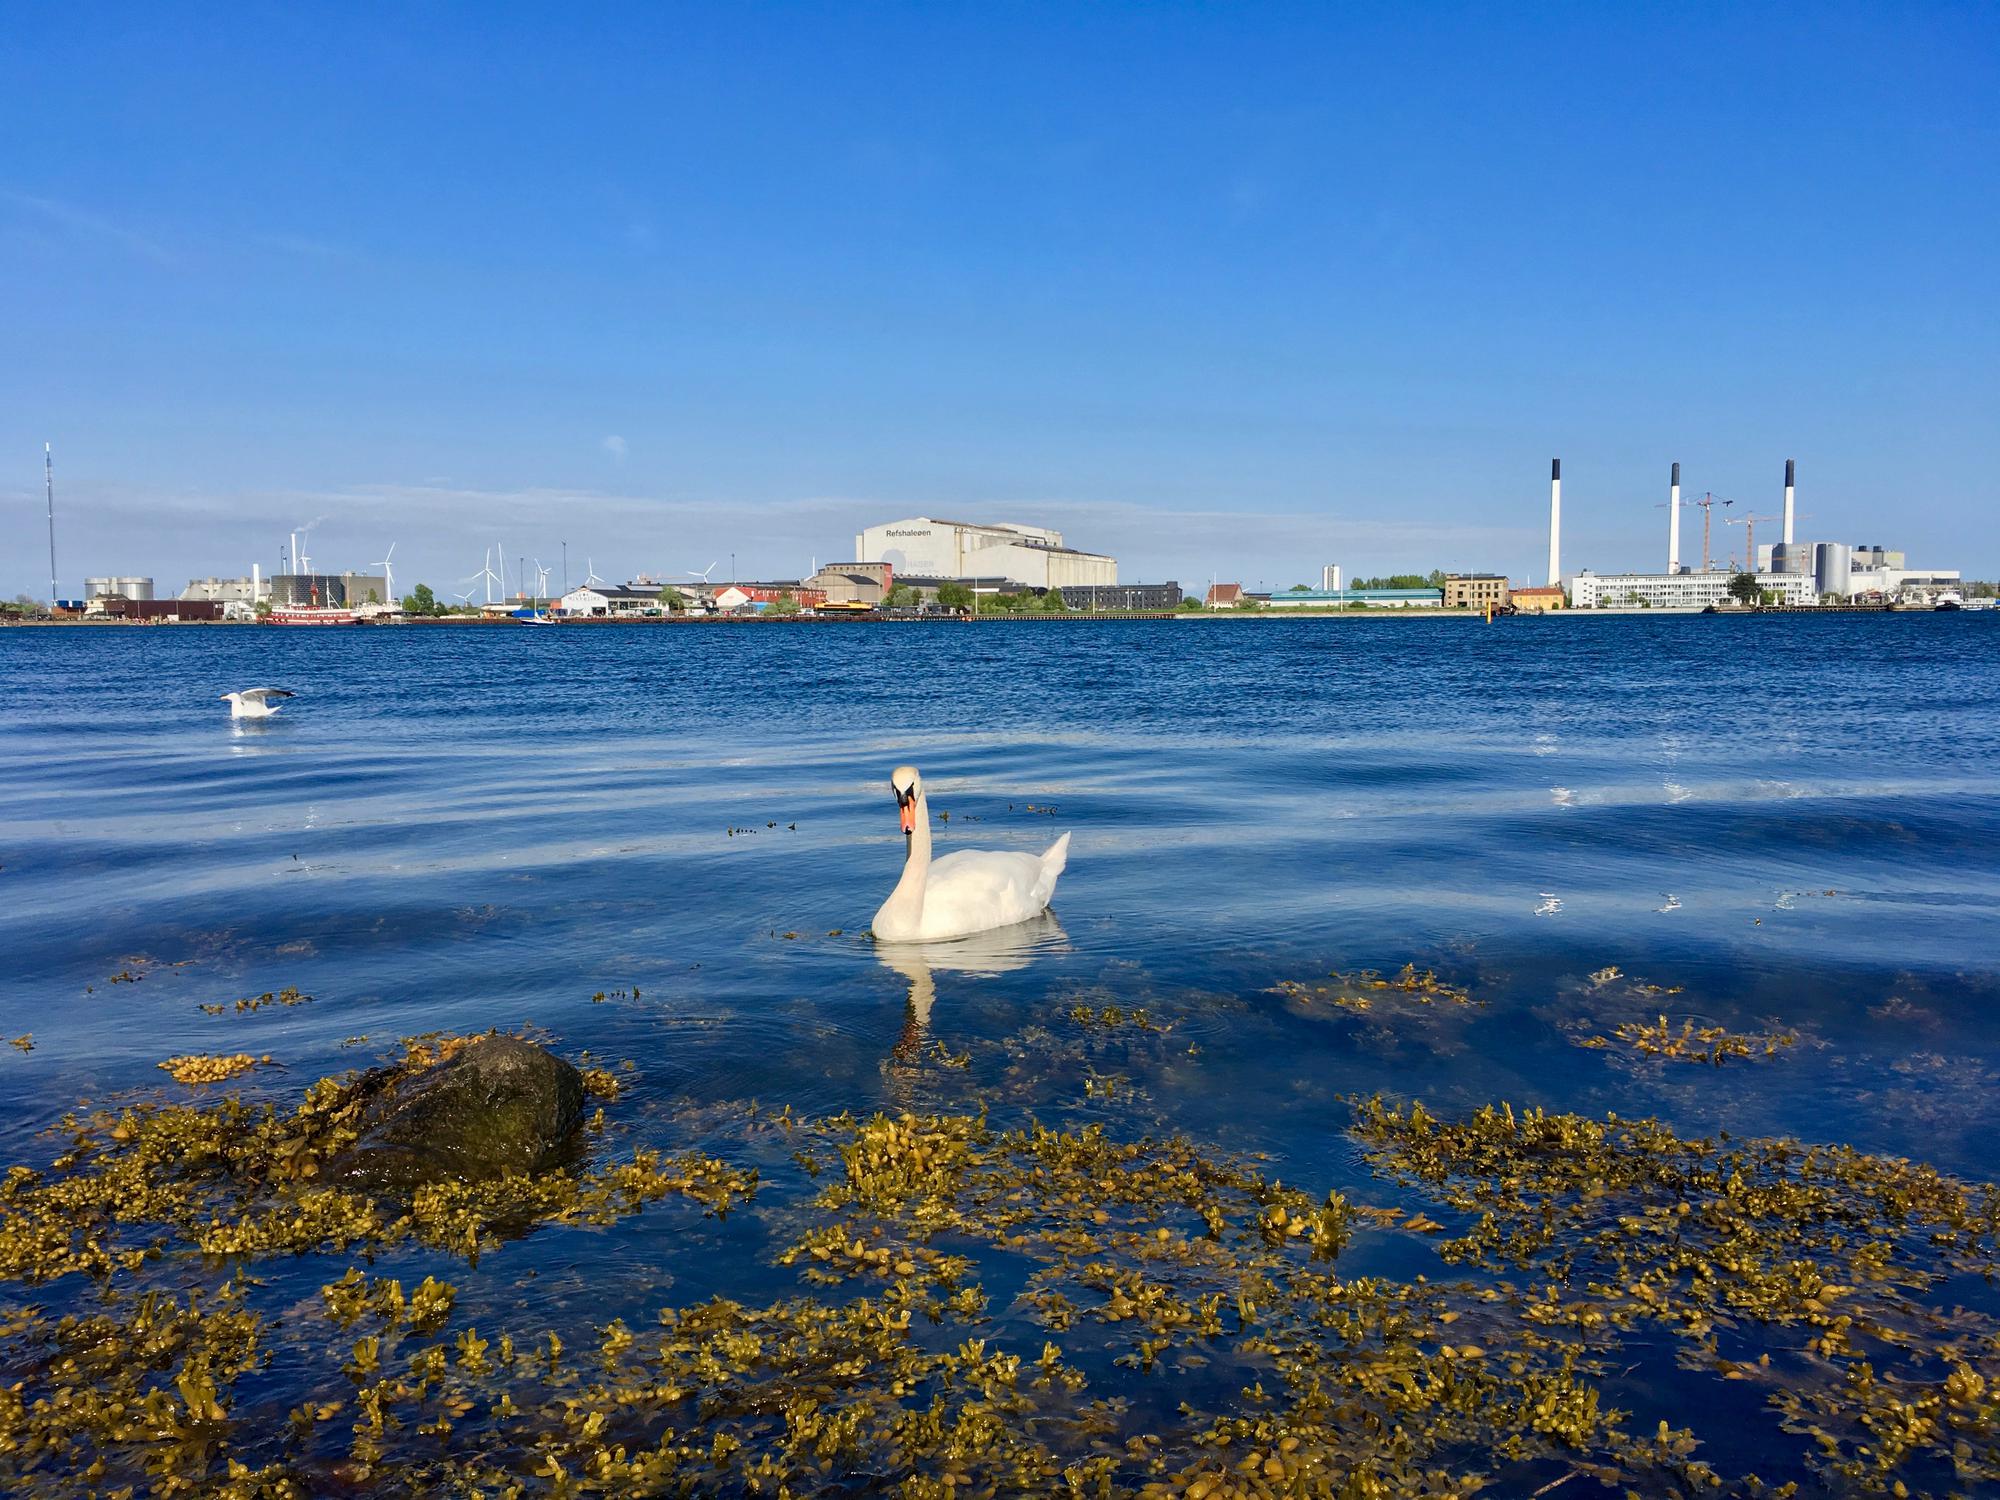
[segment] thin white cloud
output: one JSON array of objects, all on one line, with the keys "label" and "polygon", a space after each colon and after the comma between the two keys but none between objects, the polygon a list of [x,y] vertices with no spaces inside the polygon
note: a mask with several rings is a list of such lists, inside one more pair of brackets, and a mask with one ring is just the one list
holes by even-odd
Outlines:
[{"label": "thin white cloud", "polygon": [[307,260],[324,261],[339,261],[353,258],[353,252],[340,245],[306,236],[283,233],[263,233],[255,236],[256,243],[283,254]]},{"label": "thin white cloud", "polygon": [[176,257],[159,242],[110,219],[63,201],[0,188],[0,199],[27,211],[79,238],[95,241],[160,264],[172,264]]},{"label": "thin white cloud", "polygon": [[616,434],[606,435],[602,440],[601,445],[604,451],[616,459],[623,460],[628,455],[628,445],[625,438]]}]

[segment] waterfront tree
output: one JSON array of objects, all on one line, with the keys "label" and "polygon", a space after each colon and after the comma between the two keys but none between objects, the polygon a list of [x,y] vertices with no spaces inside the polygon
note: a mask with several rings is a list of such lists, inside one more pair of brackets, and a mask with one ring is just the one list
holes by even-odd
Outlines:
[{"label": "waterfront tree", "polygon": [[1429,587],[1441,587],[1444,579],[1442,572],[1434,570],[1430,575],[1402,574],[1355,579],[1350,586],[1354,588],[1380,588],[1411,589]]},{"label": "waterfront tree", "polygon": [[920,601],[916,590],[908,584],[896,584],[890,590],[884,600],[885,608],[914,608]]},{"label": "waterfront tree", "polygon": [[657,597],[660,604],[669,611],[686,609],[686,600],[678,589],[670,585],[661,589]]},{"label": "waterfront tree", "polygon": [[405,613],[421,616],[437,616],[443,613],[430,586],[421,582],[402,600],[402,607]]},{"label": "waterfront tree", "polygon": [[1042,608],[1051,611],[1061,611],[1067,609],[1066,601],[1060,588],[1051,588],[1046,592],[1041,602]]},{"label": "waterfront tree", "polygon": [[767,605],[765,613],[774,616],[794,616],[800,614],[800,605],[795,596],[788,591],[782,593]]},{"label": "waterfront tree", "polygon": [[937,591],[937,600],[940,605],[949,608],[961,609],[970,608],[974,602],[971,589],[965,585],[954,581],[947,581],[940,584]]},{"label": "waterfront tree", "polygon": [[1760,601],[1761,591],[1754,575],[1744,571],[1738,571],[1732,576],[1728,585],[1728,595],[1739,604],[1754,605]]}]

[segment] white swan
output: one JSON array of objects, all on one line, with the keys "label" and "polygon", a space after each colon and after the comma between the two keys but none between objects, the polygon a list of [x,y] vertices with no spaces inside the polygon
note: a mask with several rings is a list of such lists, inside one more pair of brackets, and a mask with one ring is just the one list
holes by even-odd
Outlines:
[{"label": "white swan", "polygon": [[1067,832],[1040,856],[1017,852],[961,850],[932,861],[930,821],[924,788],[916,768],[896,767],[891,777],[906,840],[906,862],[898,884],[873,918],[873,936],[888,943],[949,939],[1008,926],[1034,918],[1047,907],[1066,862],[1069,838]]},{"label": "white swan", "polygon": [[231,703],[231,718],[267,718],[278,712],[279,705],[270,700],[291,699],[295,694],[286,690],[261,687],[220,695],[221,700]]}]

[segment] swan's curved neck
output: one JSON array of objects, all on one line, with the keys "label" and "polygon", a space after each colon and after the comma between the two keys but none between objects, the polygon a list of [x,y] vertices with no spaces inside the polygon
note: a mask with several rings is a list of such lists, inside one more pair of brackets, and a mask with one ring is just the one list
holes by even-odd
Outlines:
[{"label": "swan's curved neck", "polygon": [[913,809],[913,823],[903,872],[884,909],[907,915],[913,921],[921,916],[932,850],[927,798],[920,782]]}]

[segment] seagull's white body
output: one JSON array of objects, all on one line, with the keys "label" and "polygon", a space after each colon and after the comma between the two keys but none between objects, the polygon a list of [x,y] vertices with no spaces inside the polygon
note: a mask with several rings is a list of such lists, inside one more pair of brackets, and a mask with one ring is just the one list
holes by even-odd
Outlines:
[{"label": "seagull's white body", "polygon": [[1065,866],[1069,842],[1067,832],[1041,855],[1007,851],[962,850],[933,860],[927,800],[916,769],[902,766],[892,773],[892,783],[903,809],[908,848],[902,877],[875,917],[871,928],[878,941],[915,942],[957,938],[1025,922],[1046,910]]},{"label": "seagull's white body", "polygon": [[261,719],[271,717],[279,711],[279,705],[271,700],[289,699],[295,695],[290,691],[272,688],[255,688],[221,695],[221,699],[231,704],[231,718]]}]

